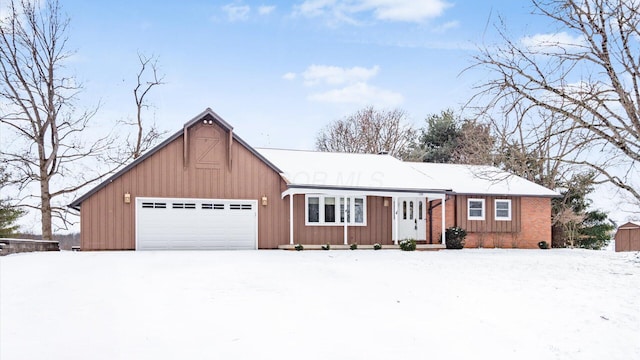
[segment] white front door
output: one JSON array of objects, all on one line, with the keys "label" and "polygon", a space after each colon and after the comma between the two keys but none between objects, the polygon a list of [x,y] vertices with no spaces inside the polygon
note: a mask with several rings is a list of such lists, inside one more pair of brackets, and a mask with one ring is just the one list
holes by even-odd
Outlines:
[{"label": "white front door", "polygon": [[399,198],[398,205],[398,232],[399,240],[407,239],[426,240],[426,198]]}]

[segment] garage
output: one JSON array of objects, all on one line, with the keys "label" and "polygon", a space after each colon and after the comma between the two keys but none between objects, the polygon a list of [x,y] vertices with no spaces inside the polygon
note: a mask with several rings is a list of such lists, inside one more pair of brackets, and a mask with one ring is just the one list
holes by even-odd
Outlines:
[{"label": "garage", "polygon": [[257,249],[257,200],[252,200],[165,198],[136,198],[136,250],[236,250]]}]

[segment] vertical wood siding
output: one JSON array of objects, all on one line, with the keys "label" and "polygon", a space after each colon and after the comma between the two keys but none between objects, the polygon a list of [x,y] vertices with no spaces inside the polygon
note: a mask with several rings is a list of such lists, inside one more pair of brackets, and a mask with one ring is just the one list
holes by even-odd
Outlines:
[{"label": "vertical wood siding", "polygon": [[[521,206],[520,197],[494,196],[479,196],[457,195],[456,200],[457,213],[456,222],[460,227],[465,229],[469,232],[507,233],[521,232]],[[485,220],[467,220],[467,199],[485,199]],[[511,221],[496,221],[494,215],[494,199],[510,199],[512,208]]]},{"label": "vertical wood siding", "polygon": [[[189,145],[188,165],[183,162],[183,136],[179,137],[125,173],[84,201],[81,206],[81,248],[87,250],[118,250],[135,248],[135,198],[140,197],[216,198],[225,199],[249,199],[258,201],[258,235],[260,248],[275,248],[280,244],[288,244],[288,199],[281,200],[281,192],[286,186],[280,176],[241,144],[234,141],[231,148],[232,163],[230,169],[227,157],[229,135],[217,125],[205,125],[199,123],[188,129]],[[131,203],[124,204],[124,193],[131,193]],[[260,205],[262,196],[267,196],[268,206]]]},{"label": "vertical wood siding", "polygon": [[[640,251],[640,227],[631,228],[633,226],[629,226],[629,228],[622,228],[617,231],[615,237],[615,251],[618,252],[636,251]],[[621,227],[627,227],[628,225],[624,225]]]},{"label": "vertical wood siding", "polygon": [[[387,245],[393,244],[392,237],[392,218],[391,201],[388,197],[388,206],[384,206],[384,197],[367,196],[367,226],[348,226],[348,244],[356,243],[360,245],[372,245],[376,243]],[[344,244],[344,226],[328,226],[324,225],[310,226],[305,226],[305,195],[296,195],[294,198],[294,239],[295,243],[320,245],[328,243],[334,245]]]}]

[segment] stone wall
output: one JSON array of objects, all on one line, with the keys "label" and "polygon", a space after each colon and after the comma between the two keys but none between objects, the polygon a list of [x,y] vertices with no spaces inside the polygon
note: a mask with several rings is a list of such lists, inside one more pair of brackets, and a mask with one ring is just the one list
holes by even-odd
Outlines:
[{"label": "stone wall", "polygon": [[0,238],[0,256],[6,255],[14,253],[28,252],[43,251],[59,251],[59,241],[36,240],[16,239],[4,238]]}]

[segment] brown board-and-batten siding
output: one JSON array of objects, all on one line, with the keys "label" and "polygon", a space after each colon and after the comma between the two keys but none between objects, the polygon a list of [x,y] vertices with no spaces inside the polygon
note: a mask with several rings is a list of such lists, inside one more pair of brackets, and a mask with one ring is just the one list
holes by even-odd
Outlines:
[{"label": "brown board-and-batten siding", "polygon": [[[83,201],[81,207],[81,249],[86,250],[114,250],[135,249],[135,199],[139,197],[193,198],[208,199],[245,199],[258,201],[258,248],[277,248],[278,244],[288,243],[288,199],[281,199],[281,193],[286,186],[279,174],[240,142],[234,140],[229,131],[214,123],[197,122],[187,129],[187,155],[185,151],[184,135],[179,136],[116,178]],[[131,203],[124,203],[124,193],[130,193]],[[262,205],[262,196],[267,197],[267,205]]]},{"label": "brown board-and-batten siding", "polygon": [[[469,232],[498,233],[517,233],[521,231],[521,197],[497,196],[456,195],[456,206],[457,210],[456,219],[457,226],[462,228]],[[468,199],[485,199],[485,220],[468,220],[467,215]],[[511,221],[495,220],[494,212],[495,200],[511,200]]]},{"label": "brown board-and-batten siding", "polygon": [[[385,245],[392,245],[392,219],[391,200],[387,198],[387,206],[384,206],[384,198],[376,196],[367,196],[366,210],[367,222],[366,226],[348,226],[347,231],[348,244],[371,245],[378,243]],[[344,244],[344,225],[305,225],[305,195],[301,194],[294,196],[294,239],[295,243],[321,245],[326,244],[339,245]]]},{"label": "brown board-and-batten siding", "polygon": [[636,251],[640,251],[640,224],[632,222],[629,222],[619,227],[616,233],[615,238],[615,251],[618,252]]}]

